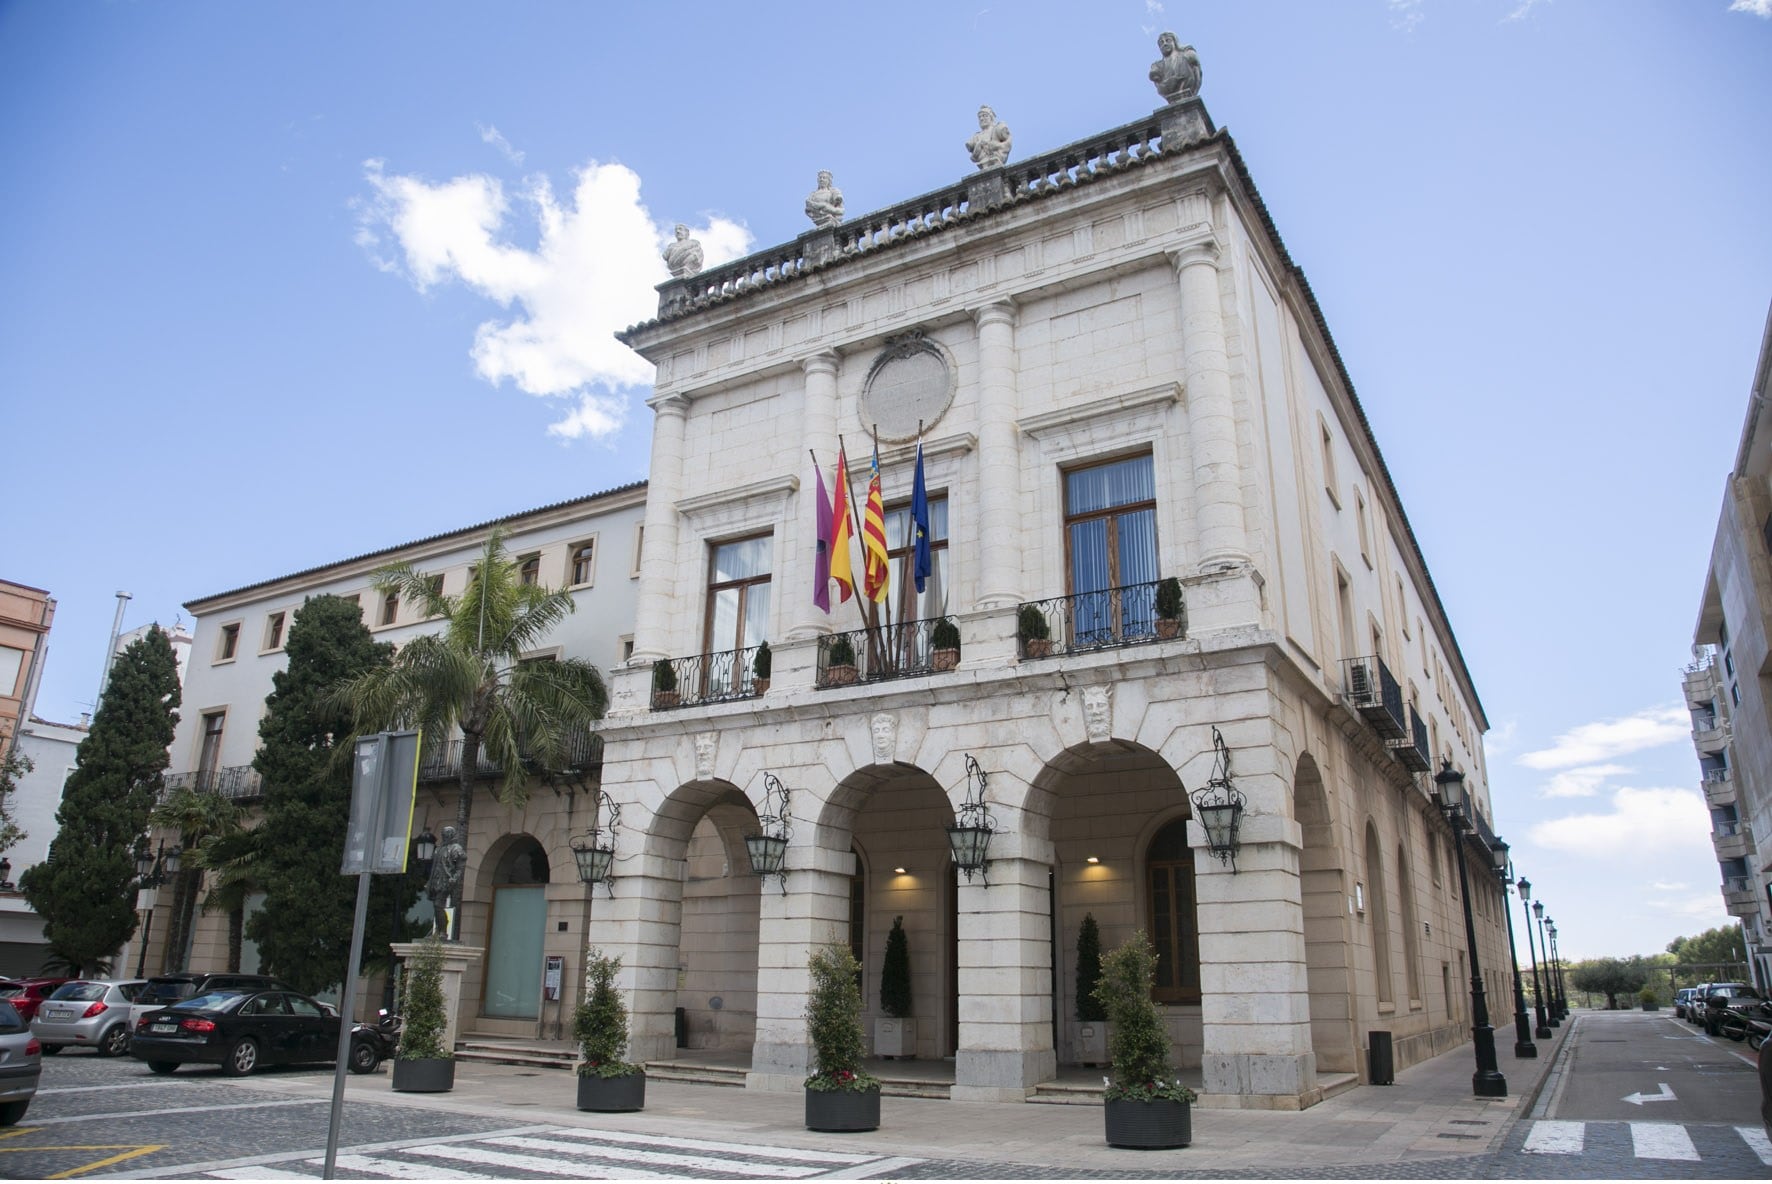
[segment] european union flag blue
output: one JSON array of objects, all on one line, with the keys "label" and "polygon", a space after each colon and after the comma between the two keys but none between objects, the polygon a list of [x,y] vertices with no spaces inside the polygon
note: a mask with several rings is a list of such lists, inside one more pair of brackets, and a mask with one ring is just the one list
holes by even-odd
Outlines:
[{"label": "european union flag blue", "polygon": [[920,595],[925,589],[925,584],[932,570],[928,500],[925,482],[922,445],[919,440],[916,457],[911,508],[912,527],[914,538],[914,579],[916,590]]}]

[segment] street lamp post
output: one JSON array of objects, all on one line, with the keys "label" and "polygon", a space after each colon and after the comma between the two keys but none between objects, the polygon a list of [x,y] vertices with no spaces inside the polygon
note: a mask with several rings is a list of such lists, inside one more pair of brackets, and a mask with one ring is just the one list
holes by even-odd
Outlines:
[{"label": "street lamp post", "polygon": [[1546,988],[1551,997],[1548,1010],[1550,1027],[1560,1027],[1561,1017],[1558,1001],[1559,988],[1556,981],[1553,957],[1548,938],[1545,932],[1544,905],[1541,899],[1532,904],[1532,911],[1538,922],[1540,946],[1544,951]]},{"label": "street lamp post", "polygon": [[1472,1079],[1474,1095],[1480,1097],[1507,1097],[1507,1082],[1499,1070],[1480,968],[1462,834],[1469,825],[1463,774],[1454,771],[1448,759],[1434,778],[1440,807],[1454,835],[1471,977],[1470,988],[1473,1022],[1472,1032],[1477,1067]]},{"label": "street lamp post", "polygon": [[[144,842],[137,848],[136,863],[139,890],[153,891],[181,870],[182,848],[175,843],[169,850],[161,839],[156,853],[149,853]],[[145,964],[151,937],[154,901],[146,905],[135,977],[145,977]]]},{"label": "street lamp post", "polygon": [[1556,994],[1559,1011],[1562,1018],[1568,1019],[1569,1009],[1558,940],[1558,930],[1553,920],[1546,918],[1545,925],[1548,932],[1556,981]]},{"label": "street lamp post", "polygon": [[1532,914],[1530,897],[1531,885],[1522,875],[1516,883],[1526,917],[1526,928],[1533,971],[1535,1012],[1537,1025],[1535,1034],[1538,1039],[1549,1039],[1553,1035],[1547,1019],[1545,999],[1545,985],[1540,976],[1538,956],[1532,930]]},{"label": "street lamp post", "polygon": [[1511,870],[1508,857],[1509,845],[1497,836],[1492,851],[1495,869],[1502,887],[1503,912],[1506,917],[1510,956],[1513,972],[1513,985],[1516,1035],[1515,1054],[1516,1058],[1535,1058],[1537,1054],[1525,1005],[1522,976],[1517,959],[1517,952],[1511,920],[1511,911],[1506,908],[1507,889],[1511,881]]},{"label": "street lamp post", "polygon": [[[411,841],[411,859],[409,868],[427,880],[438,842],[427,825],[422,832]],[[395,885],[391,909],[390,942],[399,940],[400,923],[404,915],[402,886],[409,881],[402,877]],[[392,1013],[396,1005],[396,966],[391,953],[384,988],[383,1009]]]}]

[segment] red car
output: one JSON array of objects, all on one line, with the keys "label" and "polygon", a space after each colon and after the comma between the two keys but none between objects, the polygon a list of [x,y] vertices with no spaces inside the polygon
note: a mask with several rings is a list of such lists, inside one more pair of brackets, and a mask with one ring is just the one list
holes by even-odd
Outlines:
[{"label": "red car", "polygon": [[35,1016],[42,1002],[58,987],[71,980],[67,978],[25,978],[27,979],[0,980],[0,999],[12,1004],[22,1020],[28,1025]]}]

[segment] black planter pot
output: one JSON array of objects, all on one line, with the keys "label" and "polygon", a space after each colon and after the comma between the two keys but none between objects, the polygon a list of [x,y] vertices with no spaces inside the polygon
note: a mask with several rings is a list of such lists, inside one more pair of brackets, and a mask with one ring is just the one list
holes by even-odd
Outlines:
[{"label": "black planter pot", "polygon": [[455,1064],[454,1059],[438,1058],[434,1059],[397,1059],[393,1062],[392,1089],[401,1092],[447,1092],[452,1090]]},{"label": "black planter pot", "polygon": [[1191,1143],[1191,1103],[1162,1099],[1150,1101],[1124,1100],[1105,1101],[1104,1105],[1106,1141],[1112,1147],[1143,1150],[1185,1148]]},{"label": "black planter pot", "polygon": [[879,1127],[880,1099],[879,1087],[875,1086],[865,1091],[825,1091],[805,1090],[805,1124],[808,1130],[830,1132],[862,1132],[875,1130]]},{"label": "black planter pot", "polygon": [[576,1108],[581,1111],[604,1112],[626,1112],[642,1110],[644,1106],[646,1081],[644,1070],[626,1076],[607,1078],[590,1075],[579,1075]]}]

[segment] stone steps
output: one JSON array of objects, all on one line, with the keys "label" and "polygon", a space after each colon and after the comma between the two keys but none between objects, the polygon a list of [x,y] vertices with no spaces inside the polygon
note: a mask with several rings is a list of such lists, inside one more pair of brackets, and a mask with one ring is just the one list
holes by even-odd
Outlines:
[{"label": "stone steps", "polygon": [[458,1061],[489,1063],[526,1067],[571,1070],[575,1067],[577,1059],[573,1050],[557,1050],[533,1045],[509,1044],[479,1040],[461,1042],[454,1055]]},{"label": "stone steps", "polygon": [[1037,1085],[1026,1100],[1030,1103],[1068,1105],[1102,1106],[1104,1087],[1098,1084],[1047,1082]]},{"label": "stone steps", "polygon": [[645,1071],[649,1079],[654,1080],[744,1088],[747,1070],[741,1068],[707,1065],[698,1065],[653,1061],[645,1063]]}]

